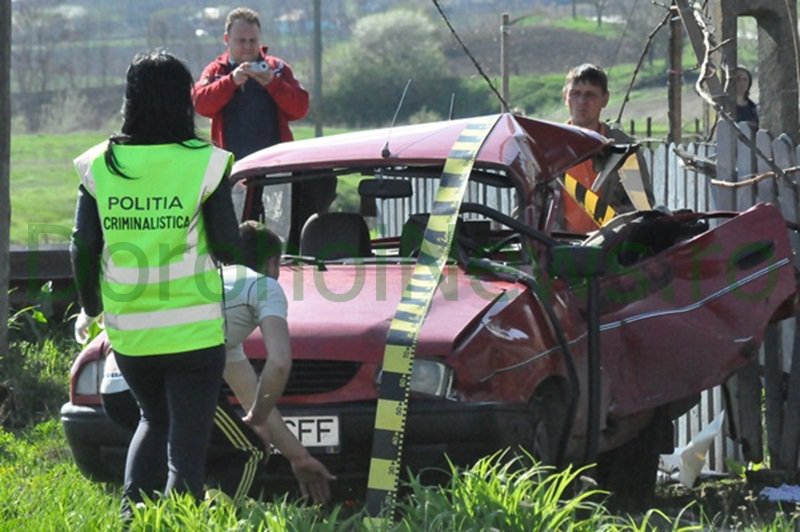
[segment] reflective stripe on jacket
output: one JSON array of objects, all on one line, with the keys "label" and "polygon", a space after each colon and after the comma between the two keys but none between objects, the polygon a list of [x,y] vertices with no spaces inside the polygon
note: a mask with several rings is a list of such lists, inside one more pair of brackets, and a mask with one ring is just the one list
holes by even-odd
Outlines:
[{"label": "reflective stripe on jacket", "polygon": [[166,354],[206,348],[224,343],[224,327],[222,313],[222,284],[217,265],[209,253],[201,205],[217,187],[232,163],[231,153],[197,141],[188,147],[177,144],[151,145],[114,145],[114,154],[120,168],[131,179],[110,173],[103,157],[106,143],[94,147],[76,159],[75,164],[84,187],[96,200],[104,241],[102,262],[101,291],[108,335],[115,350],[130,356]]}]

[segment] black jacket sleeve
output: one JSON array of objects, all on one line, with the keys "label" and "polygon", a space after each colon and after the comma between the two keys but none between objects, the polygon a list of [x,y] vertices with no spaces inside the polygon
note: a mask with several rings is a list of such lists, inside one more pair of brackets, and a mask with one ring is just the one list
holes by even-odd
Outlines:
[{"label": "black jacket sleeve", "polygon": [[75,223],[70,244],[70,254],[74,280],[80,305],[89,316],[97,316],[104,310],[100,294],[100,264],[104,241],[96,201],[81,184],[79,188],[75,218]]},{"label": "black jacket sleeve", "polygon": [[240,264],[242,261],[241,246],[238,226],[232,200],[231,186],[226,174],[217,188],[207,199],[204,203],[202,209],[211,255],[218,261],[227,264]]}]

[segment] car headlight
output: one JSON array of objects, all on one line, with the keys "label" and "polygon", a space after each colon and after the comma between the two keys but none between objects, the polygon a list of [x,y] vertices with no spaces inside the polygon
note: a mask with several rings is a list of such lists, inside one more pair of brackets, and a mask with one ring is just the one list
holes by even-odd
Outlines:
[{"label": "car headlight", "polygon": [[[451,368],[445,364],[436,360],[424,359],[414,359],[413,363],[409,389],[411,393],[423,394],[436,397],[445,398],[449,396],[451,392],[453,379],[453,373]],[[380,384],[383,371],[379,371],[375,384]]]},{"label": "car headlight", "polygon": [[89,362],[80,368],[74,390],[76,395],[98,395],[100,392],[100,383],[102,378],[104,367],[104,359]]}]

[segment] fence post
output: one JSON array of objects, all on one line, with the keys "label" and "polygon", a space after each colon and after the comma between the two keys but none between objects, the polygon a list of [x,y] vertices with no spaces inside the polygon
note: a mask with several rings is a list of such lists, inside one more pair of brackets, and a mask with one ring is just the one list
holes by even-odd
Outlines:
[{"label": "fence post", "polygon": [[[735,180],[736,170],[736,138],[733,131],[734,125],[724,120],[719,120],[717,128],[717,148],[716,175],[717,179],[729,181]],[[736,194],[734,188],[716,187],[712,186],[711,190],[712,202],[712,208],[723,210],[736,210]]]},{"label": "fence post", "polygon": [[[783,408],[783,414],[777,458],[775,465],[779,470],[796,472],[800,432],[800,358],[798,346],[800,345],[800,316],[796,315],[793,320],[786,320],[781,324],[785,339],[794,341],[787,342],[785,354],[790,360],[788,391]],[[787,220],[796,222],[800,220],[800,213],[798,213],[798,193],[794,186],[782,179],[777,180],[778,200],[783,216]],[[784,133],[772,142],[772,153],[776,165],[783,169],[795,166],[796,160],[795,147],[790,137]],[[793,230],[790,235],[792,246],[795,251],[795,265],[800,267],[800,236]],[[774,443],[769,433],[770,448]]]}]

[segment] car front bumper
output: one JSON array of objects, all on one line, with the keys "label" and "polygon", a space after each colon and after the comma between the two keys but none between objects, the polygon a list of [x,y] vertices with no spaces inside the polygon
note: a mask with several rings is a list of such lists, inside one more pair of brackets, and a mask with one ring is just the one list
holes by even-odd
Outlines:
[{"label": "car front bumper", "polygon": [[[403,471],[409,468],[427,482],[437,482],[449,471],[447,459],[458,465],[467,465],[482,457],[503,449],[532,441],[532,415],[527,405],[486,402],[465,402],[425,400],[415,400],[410,403],[406,424],[403,453]],[[280,405],[283,416],[338,416],[340,443],[339,448],[309,449],[325,465],[351,495],[355,486],[365,487],[369,467],[375,416],[375,401],[321,405]],[[100,407],[82,406],[65,403],[61,410],[61,421],[76,463],[82,473],[94,481],[115,482],[121,480],[130,433],[112,422]],[[268,492],[292,491],[296,485],[288,462],[278,455],[270,460],[259,476],[258,484]]]}]

